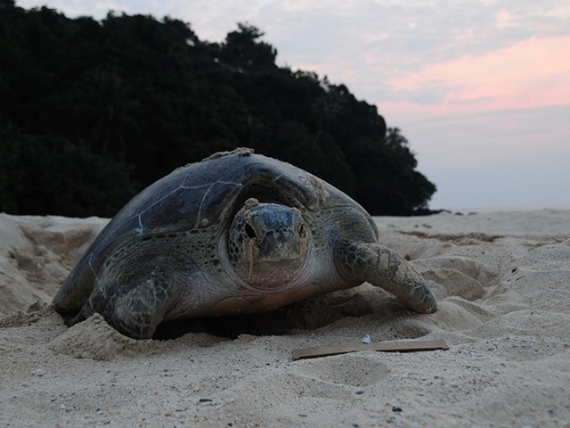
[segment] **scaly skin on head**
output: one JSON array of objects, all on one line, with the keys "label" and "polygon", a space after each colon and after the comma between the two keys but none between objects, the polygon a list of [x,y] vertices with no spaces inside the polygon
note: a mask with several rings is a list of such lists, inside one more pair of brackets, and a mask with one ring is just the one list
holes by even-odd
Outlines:
[{"label": "scaly skin on head", "polygon": [[240,277],[252,287],[267,289],[276,289],[286,284],[295,277],[298,270],[304,263],[308,247],[307,229],[300,211],[296,208],[270,203],[260,203],[254,199],[249,199],[235,217],[229,232],[228,243],[228,251],[231,264]]}]

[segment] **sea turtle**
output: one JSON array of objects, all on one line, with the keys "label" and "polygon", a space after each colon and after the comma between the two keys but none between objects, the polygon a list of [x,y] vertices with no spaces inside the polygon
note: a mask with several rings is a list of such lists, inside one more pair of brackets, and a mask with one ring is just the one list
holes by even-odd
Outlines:
[{"label": "sea turtle", "polygon": [[422,278],[402,256],[378,244],[378,232],[373,220],[361,206],[338,189],[305,171],[284,162],[253,153],[251,149],[240,148],[230,152],[217,153],[200,162],[177,169],[148,187],[132,199],[104,228],[69,275],[53,301],[56,310],[68,317],[69,326],[81,321],[96,312],[121,333],[134,338],[151,338],[158,324],[166,320],[268,311],[312,296],[356,286],[366,281],[397,296],[410,308],[423,314],[436,311],[436,301]]}]

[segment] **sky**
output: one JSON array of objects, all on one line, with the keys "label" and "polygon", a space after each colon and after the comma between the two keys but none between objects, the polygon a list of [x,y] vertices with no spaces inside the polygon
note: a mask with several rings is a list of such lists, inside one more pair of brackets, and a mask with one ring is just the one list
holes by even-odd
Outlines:
[{"label": "sky", "polygon": [[70,17],[85,15],[101,19],[111,10],[133,14],[150,14],[158,18],[168,16],[187,22],[202,41],[222,42],[228,32],[236,30],[238,22],[254,25],[265,33],[263,40],[277,48],[277,65],[315,72],[337,84],[345,84],[357,98],[376,105],[389,126],[400,128],[418,162],[418,169],[439,188],[428,205],[433,209],[463,210],[490,208],[570,207],[570,0],[251,0],[245,1],[227,0],[15,0],[18,6],[28,8],[43,5],[56,9]]}]

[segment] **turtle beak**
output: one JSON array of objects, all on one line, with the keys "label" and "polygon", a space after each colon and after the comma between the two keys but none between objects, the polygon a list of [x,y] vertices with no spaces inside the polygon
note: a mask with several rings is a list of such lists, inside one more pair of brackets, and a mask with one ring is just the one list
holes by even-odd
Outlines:
[{"label": "turtle beak", "polygon": [[298,258],[301,252],[301,243],[293,228],[281,227],[276,230],[266,232],[259,245],[260,257],[266,261],[274,261],[278,262],[282,260],[290,260]]}]

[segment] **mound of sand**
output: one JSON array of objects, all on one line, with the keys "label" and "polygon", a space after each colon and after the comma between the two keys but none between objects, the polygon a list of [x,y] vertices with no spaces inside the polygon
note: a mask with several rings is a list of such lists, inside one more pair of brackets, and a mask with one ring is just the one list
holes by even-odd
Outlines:
[{"label": "mound of sand", "polygon": [[[60,317],[46,303],[50,301],[67,273],[107,220],[93,218],[82,220],[57,217],[19,217],[0,215],[0,399],[0,426],[8,426],[246,426],[569,426],[570,412],[570,211],[501,212],[460,216],[443,213],[434,216],[414,218],[377,218],[383,243],[409,258],[427,279],[437,282],[438,312],[429,316],[410,313],[384,292],[365,284],[357,289],[297,305],[250,322],[284,321],[284,332],[253,336],[245,329],[233,340],[199,331],[186,333],[172,340],[134,341],[115,332],[98,314],[71,328],[65,327]],[[360,352],[292,362],[292,349],[320,346],[360,344],[366,334],[374,341],[444,339],[451,349],[409,353]]]}]

